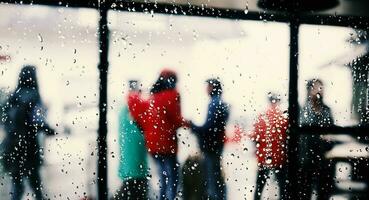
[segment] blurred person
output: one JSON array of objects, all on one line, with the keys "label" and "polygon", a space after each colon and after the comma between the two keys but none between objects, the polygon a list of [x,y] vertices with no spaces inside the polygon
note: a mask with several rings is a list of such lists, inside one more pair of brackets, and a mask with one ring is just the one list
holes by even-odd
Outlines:
[{"label": "blurred person", "polygon": [[198,136],[199,144],[201,150],[204,156],[204,164],[206,192],[207,199],[213,200],[222,199],[226,199],[226,186],[222,177],[221,164],[221,158],[223,150],[225,138],[225,131],[229,115],[229,105],[224,102],[222,98],[222,94],[223,92],[221,82],[217,79],[210,79],[206,81],[207,83],[207,92],[210,97],[210,102],[208,106],[206,121],[202,126],[198,126],[192,123],[190,125],[192,132]]},{"label": "blurred person", "polygon": [[256,143],[256,155],[258,162],[258,166],[256,186],[254,195],[254,199],[257,200],[261,199],[262,192],[267,180],[271,173],[276,177],[279,187],[279,191],[280,199],[285,199],[286,179],[286,158],[287,154],[286,143],[287,136],[286,132],[288,127],[288,118],[280,108],[280,99],[279,95],[272,93],[268,93],[268,99],[270,104],[265,113],[259,115],[257,120],[254,126],[254,130],[250,138]]},{"label": "blurred person", "polygon": [[[299,175],[299,186],[302,186],[299,190],[300,194],[300,199],[311,199],[313,189],[317,189],[317,195],[318,199],[329,199],[330,190],[333,184],[333,178],[329,172],[329,164],[324,154],[334,146],[332,144],[322,139],[317,133],[307,135],[301,135],[299,139],[299,167],[298,171]],[[306,102],[300,113],[300,120],[299,122],[300,126],[309,126],[326,127],[333,126],[334,122],[330,108],[323,102],[324,92],[324,86],[322,81],[318,79],[312,79],[307,82],[307,97]]]},{"label": "blurred person", "polygon": [[[147,177],[148,173],[147,158],[146,154],[147,152],[145,145],[144,137],[142,132],[140,128],[137,124],[133,119],[130,113],[127,105],[121,109],[119,116],[119,127],[118,138],[120,153],[120,159],[119,163],[118,174],[120,178],[123,182],[121,187],[116,193],[113,198],[115,200],[143,200],[148,199],[147,195],[148,189]],[[129,90],[132,91],[139,92],[138,81],[133,80],[129,82]]]},{"label": "blurred person", "polygon": [[42,188],[42,183],[39,170],[42,164],[42,151],[38,136],[42,132],[51,135],[55,133],[45,120],[45,110],[40,96],[36,72],[36,68],[33,66],[24,66],[19,75],[18,84],[15,90],[9,97],[4,110],[6,116],[4,126],[7,134],[1,146],[2,160],[5,170],[11,177],[12,185],[11,200],[21,200],[24,190],[24,185],[23,183],[27,178],[34,193],[35,198],[39,200],[43,199]]},{"label": "blurred person", "polygon": [[182,168],[182,173],[181,173],[183,181],[183,199],[186,200],[197,200],[206,199],[205,188],[205,182],[204,177],[205,179],[204,168],[204,159],[199,155],[190,155],[185,161]]},{"label": "blurred person", "polygon": [[177,129],[183,126],[188,126],[181,113],[180,96],[176,88],[177,76],[175,72],[170,70],[163,70],[160,74],[158,79],[152,87],[150,93],[151,94],[148,100],[142,99],[139,92],[134,91],[130,92],[128,101],[129,109],[133,117],[138,124],[143,129],[146,145],[149,153],[152,157],[157,165],[160,184],[160,195],[159,199],[167,199],[172,200],[176,198],[179,176],[178,172],[179,165],[177,159],[178,144],[177,143]]}]

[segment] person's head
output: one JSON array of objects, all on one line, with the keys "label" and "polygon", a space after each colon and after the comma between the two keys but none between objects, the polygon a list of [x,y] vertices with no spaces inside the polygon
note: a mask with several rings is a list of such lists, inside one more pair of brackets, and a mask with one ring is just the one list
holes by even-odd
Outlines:
[{"label": "person's head", "polygon": [[207,91],[210,96],[219,96],[223,93],[222,86],[221,82],[220,82],[219,78],[211,78],[206,81],[207,85]]},{"label": "person's head", "polygon": [[307,99],[310,100],[315,100],[322,101],[322,100],[324,93],[324,87],[323,82],[319,79],[312,79],[308,81],[306,86],[307,90]]},{"label": "person's head", "polygon": [[268,101],[269,99],[270,104],[275,105],[279,104],[281,100],[280,95],[276,93],[270,92],[269,92],[267,96],[268,96]]},{"label": "person's head", "polygon": [[128,81],[129,85],[129,91],[140,91],[140,87],[139,82],[138,80],[130,80]]},{"label": "person's head", "polygon": [[160,74],[158,79],[152,87],[151,91],[149,92],[153,93],[157,93],[164,90],[170,89],[174,89],[176,86],[177,80],[177,76],[175,72],[171,70],[168,69],[164,69]]},{"label": "person's head", "polygon": [[17,90],[19,89],[26,88],[31,89],[38,90],[38,84],[37,80],[36,69],[34,66],[30,65],[27,65],[23,67],[19,75],[18,82]]}]

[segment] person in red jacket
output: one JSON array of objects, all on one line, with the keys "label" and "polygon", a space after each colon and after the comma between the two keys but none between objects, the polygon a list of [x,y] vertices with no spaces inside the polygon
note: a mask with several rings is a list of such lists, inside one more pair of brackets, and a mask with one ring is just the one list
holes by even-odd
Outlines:
[{"label": "person in red jacket", "polygon": [[288,127],[288,120],[286,115],[279,109],[280,98],[278,95],[270,93],[268,95],[270,105],[265,113],[259,115],[257,121],[254,125],[254,130],[251,137],[253,141],[255,141],[257,149],[256,154],[258,162],[258,166],[257,181],[254,196],[254,200],[259,200],[267,179],[271,173],[275,175],[279,185],[280,199],[284,199],[284,192],[286,184],[286,178],[285,167],[287,153],[286,146],[286,140],[287,138],[286,131]]},{"label": "person in red jacket", "polygon": [[151,89],[150,94],[151,92],[150,98],[147,100],[142,99],[139,92],[130,92],[128,102],[129,109],[134,119],[144,132],[144,136],[147,148],[157,165],[159,170],[160,191],[160,195],[159,199],[167,199],[172,200],[176,197],[178,182],[178,174],[177,149],[178,151],[177,137],[176,133],[179,128],[188,124],[182,117],[180,103],[180,95],[176,89],[177,77],[174,71],[168,70],[162,70],[158,79]]}]

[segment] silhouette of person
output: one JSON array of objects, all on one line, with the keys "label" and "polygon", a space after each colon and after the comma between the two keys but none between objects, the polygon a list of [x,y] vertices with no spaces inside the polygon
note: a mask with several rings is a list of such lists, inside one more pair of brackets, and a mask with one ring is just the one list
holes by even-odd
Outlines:
[{"label": "silhouette of person", "polygon": [[39,171],[42,164],[41,149],[38,138],[39,133],[42,132],[51,135],[56,132],[49,126],[45,120],[45,113],[39,91],[36,73],[36,68],[33,66],[24,66],[19,75],[18,84],[15,90],[10,96],[6,104],[6,108],[4,108],[6,117],[4,127],[7,134],[1,146],[4,169],[8,172],[12,179],[12,200],[21,200],[24,190],[23,182],[28,179],[31,187],[37,200],[41,200],[43,198],[42,191],[42,184]]},{"label": "silhouette of person", "polygon": [[259,115],[257,120],[254,126],[254,130],[251,136],[251,140],[255,141],[257,150],[256,154],[258,161],[258,169],[256,186],[254,196],[254,200],[259,200],[260,198],[267,179],[271,173],[276,176],[279,188],[280,199],[285,199],[284,192],[286,184],[286,171],[285,167],[287,151],[286,150],[286,146],[288,122],[287,116],[283,113],[279,106],[280,102],[280,96],[269,92],[268,97],[270,104],[265,113]]},{"label": "silhouette of person", "polygon": [[[317,190],[318,199],[328,199],[329,197],[330,189],[333,183],[329,173],[327,158],[326,160],[324,154],[333,147],[333,145],[325,141],[318,134],[314,133],[312,134],[300,136],[299,140],[299,173],[298,180],[301,187],[299,190],[300,193],[299,198],[304,199],[311,199],[312,192],[314,188]],[[323,102],[324,92],[324,86],[322,81],[318,79],[312,79],[307,82],[307,99],[305,104],[300,113],[300,126],[313,126],[326,127],[333,126],[334,122],[330,108]]]},{"label": "silhouette of person", "polygon": [[214,200],[226,199],[226,186],[222,177],[221,166],[221,156],[223,151],[225,136],[225,130],[229,116],[229,105],[222,100],[222,94],[223,92],[221,82],[217,79],[210,79],[206,81],[207,83],[207,92],[211,99],[209,105],[205,123],[201,126],[196,125],[191,122],[190,128],[198,137],[200,149],[203,153],[205,159],[204,164],[206,192],[207,199]]}]

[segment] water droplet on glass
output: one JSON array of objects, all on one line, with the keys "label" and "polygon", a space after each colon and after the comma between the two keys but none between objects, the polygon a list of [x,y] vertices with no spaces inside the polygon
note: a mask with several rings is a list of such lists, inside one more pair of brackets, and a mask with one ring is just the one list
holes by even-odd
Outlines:
[{"label": "water droplet on glass", "polygon": [[265,164],[271,164],[272,162],[272,161],[271,157],[267,157],[269,158],[266,158],[265,162],[267,163]]},{"label": "water droplet on glass", "polygon": [[43,42],[43,38],[41,34],[38,34],[37,36],[39,41],[42,43]]}]

